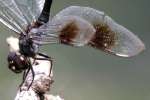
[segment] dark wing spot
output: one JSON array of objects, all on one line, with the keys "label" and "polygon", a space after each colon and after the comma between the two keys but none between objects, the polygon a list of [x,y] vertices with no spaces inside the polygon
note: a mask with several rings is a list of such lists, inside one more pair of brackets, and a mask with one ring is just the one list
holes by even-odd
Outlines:
[{"label": "dark wing spot", "polygon": [[95,26],[94,24],[95,30],[96,28],[96,33],[95,34],[89,43],[89,45],[95,48],[103,50],[107,50],[112,48],[115,44],[117,37],[116,38],[116,33],[111,30],[107,25],[96,24]]},{"label": "dark wing spot", "polygon": [[61,43],[66,44],[71,44],[72,43],[74,38],[76,38],[77,35],[79,30],[77,26],[73,20],[72,22],[71,22],[66,25],[65,26],[61,31],[59,36],[60,40]]}]

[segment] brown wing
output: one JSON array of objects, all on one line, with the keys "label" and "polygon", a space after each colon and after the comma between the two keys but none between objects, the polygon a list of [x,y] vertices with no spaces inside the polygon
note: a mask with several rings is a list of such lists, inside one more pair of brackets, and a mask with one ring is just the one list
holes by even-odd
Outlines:
[{"label": "brown wing", "polygon": [[[79,17],[75,16],[60,16],[62,17],[57,17],[53,18],[53,20],[46,25],[41,26],[39,29],[35,29],[31,30],[32,36],[36,41],[36,43],[42,44],[49,43],[60,43],[68,45],[77,46],[83,46],[88,44],[91,39],[94,35],[95,34],[95,30],[93,26],[87,21]],[[41,33],[40,36],[37,36],[37,33]],[[43,34],[43,38],[42,36]],[[40,40],[37,40],[38,39]]]},{"label": "brown wing", "polygon": [[145,47],[141,40],[135,35],[130,31],[124,27],[116,23],[113,19],[108,16],[103,12],[99,11],[89,7],[72,6],[65,9],[64,9],[58,13],[55,17],[69,16],[71,15],[80,17],[87,21],[94,27],[96,31],[92,38],[91,39],[88,43],[87,45],[98,49],[107,52],[117,55],[117,56],[128,57],[136,55],[144,49],[145,49]]}]

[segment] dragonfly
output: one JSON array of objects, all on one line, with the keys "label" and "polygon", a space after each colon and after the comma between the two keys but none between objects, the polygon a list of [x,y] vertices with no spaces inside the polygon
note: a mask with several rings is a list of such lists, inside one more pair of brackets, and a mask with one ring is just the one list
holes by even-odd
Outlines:
[{"label": "dragonfly", "polygon": [[[34,77],[34,71],[30,62],[30,58],[37,59],[35,55],[40,55],[45,58],[40,60],[49,59],[51,58],[47,55],[39,52],[39,47],[44,45],[51,44],[57,44],[68,45],[73,47],[77,47],[88,46],[95,49],[114,55],[122,57],[130,57],[134,56],[138,54],[145,49],[145,45],[136,35],[126,28],[116,22],[109,16],[102,11],[93,8],[80,6],[71,6],[64,9],[57,13],[54,17],[50,19],[50,11],[52,3],[52,0],[0,0],[0,22],[5,26],[9,28],[12,32],[17,34],[19,38],[19,49],[17,54],[15,50],[9,53],[8,58],[9,68],[16,73],[19,73],[25,70],[32,70]],[[28,74],[26,73],[25,77]],[[23,62],[22,60],[23,57]]]}]

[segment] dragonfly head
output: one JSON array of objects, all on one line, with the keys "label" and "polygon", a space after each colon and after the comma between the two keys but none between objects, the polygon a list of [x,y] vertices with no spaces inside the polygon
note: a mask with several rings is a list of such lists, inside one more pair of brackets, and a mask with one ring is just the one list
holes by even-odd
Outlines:
[{"label": "dragonfly head", "polygon": [[19,45],[19,39],[15,37],[11,36],[12,37],[8,37],[6,40],[7,43],[9,47],[9,53],[7,58],[8,62],[8,66],[10,70],[11,69],[13,72],[17,73],[21,73],[23,70],[28,68],[28,63],[24,56],[19,53],[20,50]]}]

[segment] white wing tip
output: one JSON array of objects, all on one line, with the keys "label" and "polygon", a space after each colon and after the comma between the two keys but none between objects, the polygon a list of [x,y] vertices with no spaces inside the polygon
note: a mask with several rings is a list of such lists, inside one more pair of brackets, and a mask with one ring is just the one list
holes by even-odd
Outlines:
[{"label": "white wing tip", "polygon": [[139,45],[139,47],[137,51],[133,53],[121,54],[122,53],[114,54],[121,57],[130,58],[128,57],[133,57],[139,54],[146,49],[145,45],[142,43],[143,44]]}]

